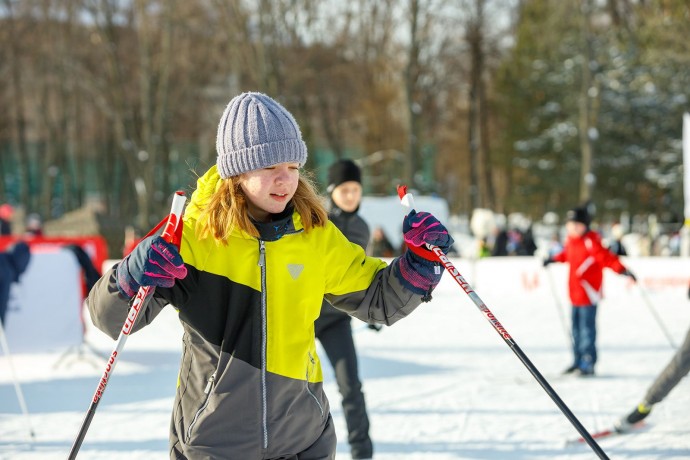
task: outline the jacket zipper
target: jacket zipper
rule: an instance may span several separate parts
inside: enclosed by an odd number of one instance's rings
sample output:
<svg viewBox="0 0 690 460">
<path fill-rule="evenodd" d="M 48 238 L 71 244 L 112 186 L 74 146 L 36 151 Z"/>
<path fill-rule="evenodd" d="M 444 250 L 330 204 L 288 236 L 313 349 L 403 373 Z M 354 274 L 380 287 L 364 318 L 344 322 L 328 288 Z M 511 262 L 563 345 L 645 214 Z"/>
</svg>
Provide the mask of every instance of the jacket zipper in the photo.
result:
<svg viewBox="0 0 690 460">
<path fill-rule="evenodd" d="M 307 391 L 310 396 L 314 399 L 321 413 L 322 419 L 324 415 L 324 410 L 321 404 L 318 399 L 309 387 L 310 368 L 308 366 L 306 374 L 306 383 L 305 381 Z M 309 351 L 308 355 L 311 365 L 312 371 L 315 366 L 315 360 Z"/>
<path fill-rule="evenodd" d="M 267 393 L 266 375 L 267 359 L 267 305 L 266 282 L 266 256 L 265 241 L 259 237 L 259 259 L 258 263 L 261 273 L 261 309 L 262 325 L 261 376 L 262 412 L 263 440 L 263 448 L 268 450 Z M 286 234 L 295 233 L 301 233 L 302 229 L 294 232 L 286 232 Z"/>
<path fill-rule="evenodd" d="M 191 439 L 191 434 L 192 430 L 198 419 L 200 415 L 208 405 L 210 398 L 210 393 L 214 383 L 216 376 L 216 371 L 209 377 L 206 386 L 204 390 L 206 397 L 203 404 L 197 411 L 193 419 L 188 428 L 187 433 L 187 440 Z"/>
<path fill-rule="evenodd" d="M 263 448 L 268 449 L 267 403 L 266 372 L 267 361 L 266 357 L 267 351 L 267 309 L 266 286 L 266 277 L 265 244 L 264 240 L 259 239 L 259 264 L 261 271 L 261 306 L 262 328 L 262 342 L 261 359 L 262 363 L 261 370 L 262 415 L 263 433 Z"/>
</svg>

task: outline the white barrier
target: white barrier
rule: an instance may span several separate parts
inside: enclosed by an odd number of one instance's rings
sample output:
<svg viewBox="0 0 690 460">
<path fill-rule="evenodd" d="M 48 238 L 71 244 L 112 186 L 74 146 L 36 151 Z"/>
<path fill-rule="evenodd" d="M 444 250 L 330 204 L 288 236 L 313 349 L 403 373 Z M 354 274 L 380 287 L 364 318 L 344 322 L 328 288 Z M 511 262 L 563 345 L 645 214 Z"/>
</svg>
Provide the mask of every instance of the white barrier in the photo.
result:
<svg viewBox="0 0 690 460">
<path fill-rule="evenodd" d="M 547 268 L 551 273 L 551 281 L 542 264 L 542 260 L 536 257 L 489 257 L 476 260 L 471 260 L 460 258 L 450 258 L 467 280 L 477 291 L 498 290 L 516 295 L 550 290 L 549 282 L 553 281 L 553 286 L 558 294 L 564 301 L 569 302 L 567 289 L 568 263 L 553 263 Z M 690 278 L 690 258 L 670 257 L 650 257 L 628 258 L 623 257 L 621 262 L 634 273 L 638 279 L 641 287 L 651 292 L 660 291 L 673 292 L 686 300 Z M 628 277 L 621 276 L 608 269 L 604 269 L 604 295 L 606 299 L 612 300 L 623 293 L 628 292 L 635 287 Z"/>
<path fill-rule="evenodd" d="M 73 253 L 63 249 L 32 252 L 29 265 L 20 278 L 20 282 L 12 285 L 6 320 L 5 328 L 11 353 L 31 353 L 57 351 L 81 344 L 83 337 L 83 330 L 81 317 L 82 307 L 82 298 L 81 269 Z"/>
<path fill-rule="evenodd" d="M 81 270 L 73 254 L 64 250 L 32 253 L 32 259 L 19 284 L 13 286 L 6 327 L 10 349 L 13 353 L 30 352 L 45 352 L 81 344 L 83 339 L 82 318 Z M 549 306 L 558 300 L 565 312 L 570 304 L 567 292 L 567 264 L 552 264 L 545 270 L 540 259 L 535 257 L 491 257 L 477 260 L 458 258 L 451 259 L 461 273 L 492 309 L 499 309 L 509 296 L 529 296 L 536 304 L 544 304 L 546 310 L 552 310 Z M 684 308 L 688 302 L 687 294 L 690 277 L 690 258 L 647 257 L 643 258 L 624 258 L 622 262 L 636 274 L 642 287 L 650 293 L 661 313 L 668 309 L 667 301 Z M 630 303 L 631 299 L 641 304 L 639 293 L 629 279 L 606 269 L 604 281 L 604 304 Z M 104 272 L 119 260 L 109 258 L 101 267 Z M 453 282 L 449 276 L 444 276 L 443 282 Z"/>
</svg>

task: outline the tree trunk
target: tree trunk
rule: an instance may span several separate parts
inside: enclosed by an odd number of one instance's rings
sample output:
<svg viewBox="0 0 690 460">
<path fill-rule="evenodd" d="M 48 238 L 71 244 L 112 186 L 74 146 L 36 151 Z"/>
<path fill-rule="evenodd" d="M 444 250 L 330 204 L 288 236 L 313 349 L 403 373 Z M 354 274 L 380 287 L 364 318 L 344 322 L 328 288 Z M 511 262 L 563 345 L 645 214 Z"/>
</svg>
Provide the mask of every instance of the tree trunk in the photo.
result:
<svg viewBox="0 0 690 460">
<path fill-rule="evenodd" d="M 467 24 L 468 30 L 466 38 L 470 47 L 471 53 L 471 58 L 469 98 L 468 107 L 469 107 L 468 118 L 468 138 L 470 157 L 470 189 L 471 205 L 473 209 L 484 207 L 482 197 L 482 191 L 479 180 L 480 146 L 481 139 L 480 134 L 481 127 L 479 114 L 481 109 L 479 99 L 481 72 L 481 56 L 478 27 L 477 23 L 470 22 Z"/>
<path fill-rule="evenodd" d="M 13 143 L 18 170 L 20 193 L 20 202 L 25 204 L 29 203 L 29 187 L 28 148 L 26 128 L 26 117 L 25 100 L 22 83 L 23 79 L 22 69 L 19 57 L 21 53 L 19 47 L 24 35 L 23 31 L 18 30 L 15 21 L 11 0 L 5 0 L 6 9 L 8 13 L 6 20 L 11 36 L 16 38 L 10 41 L 8 48 L 8 58 L 11 75 L 14 115 Z"/>
<path fill-rule="evenodd" d="M 419 116 L 420 108 L 417 99 L 417 85 L 419 77 L 419 58 L 420 46 L 418 32 L 418 24 L 420 12 L 419 4 L 419 0 L 410 0 L 410 43 L 408 53 L 408 59 L 405 77 L 405 84 L 408 114 L 409 119 L 408 134 L 408 154 L 405 166 L 404 180 L 413 188 L 415 185 L 415 173 L 417 170 L 417 164 L 419 144 Z"/>
<path fill-rule="evenodd" d="M 597 91 L 593 85 L 592 70 L 591 66 L 595 63 L 594 53 L 592 44 L 591 17 L 592 5 L 591 0 L 581 0 L 584 48 L 584 56 L 582 68 L 582 81 L 579 99 L 579 138 L 581 154 L 581 169 L 579 199 L 582 204 L 591 200 L 595 181 L 592 168 L 593 149 L 592 138 L 592 133 L 595 129 L 592 118 L 593 97 L 597 97 Z"/>
</svg>

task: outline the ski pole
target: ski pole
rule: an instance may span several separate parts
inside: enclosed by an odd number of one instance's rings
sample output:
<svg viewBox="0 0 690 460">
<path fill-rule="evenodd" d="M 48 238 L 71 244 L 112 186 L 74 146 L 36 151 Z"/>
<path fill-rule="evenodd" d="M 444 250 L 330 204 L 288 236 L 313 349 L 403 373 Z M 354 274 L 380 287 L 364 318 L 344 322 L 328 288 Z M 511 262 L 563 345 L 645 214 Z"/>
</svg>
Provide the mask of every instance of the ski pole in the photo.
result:
<svg viewBox="0 0 690 460">
<path fill-rule="evenodd" d="M 547 274 L 548 282 L 550 289 L 555 301 L 555 305 L 558 313 L 559 319 L 562 325 L 565 334 L 568 338 L 570 342 L 571 346 L 574 345 L 574 341 L 571 330 L 569 330 L 565 317 L 563 313 L 563 307 L 555 287 L 552 274 L 548 267 L 543 267 Z"/>
<path fill-rule="evenodd" d="M 113 372 L 119 356 L 129 335 L 136 323 L 139 314 L 145 307 L 155 288 L 151 286 L 141 286 L 135 296 L 114 348 L 106 364 L 105 370 L 97 386 L 89 407 L 73 445 L 68 458 L 70 460 L 75 459 L 104 392 L 109 379 Z M 161 237 L 169 242 L 173 242 L 177 228 L 181 223 L 182 213 L 186 199 L 184 191 L 177 191 L 173 197 L 172 208 L 162 232 Z"/>
<path fill-rule="evenodd" d="M 670 345 L 674 350 L 678 348 L 673 339 L 671 335 L 656 311 L 644 288 L 643 288 L 638 280 L 635 284 L 637 285 L 645 304 L 650 311 L 652 315 L 666 337 Z"/>
<path fill-rule="evenodd" d="M 534 377 L 558 407 L 601 460 L 609 460 L 609 458 L 585 428 L 558 395 L 539 371 L 512 338 L 506 329 L 484 303 L 470 285 L 463 277 L 439 247 L 427 243 L 426 248 L 434 254 L 448 272 L 470 298 L 497 332 Z M 410 209 L 414 208 L 412 195 L 407 192 L 407 186 L 398 186 L 398 194 L 402 204 Z"/>
<path fill-rule="evenodd" d="M 13 364 L 8 342 L 6 336 L 3 325 L 0 319 L 0 343 L 2 346 L 4 354 L 7 358 L 11 373 L 17 398 L 21 409 L 26 419 L 32 441 L 35 440 L 35 435 L 23 393 Z"/>
</svg>

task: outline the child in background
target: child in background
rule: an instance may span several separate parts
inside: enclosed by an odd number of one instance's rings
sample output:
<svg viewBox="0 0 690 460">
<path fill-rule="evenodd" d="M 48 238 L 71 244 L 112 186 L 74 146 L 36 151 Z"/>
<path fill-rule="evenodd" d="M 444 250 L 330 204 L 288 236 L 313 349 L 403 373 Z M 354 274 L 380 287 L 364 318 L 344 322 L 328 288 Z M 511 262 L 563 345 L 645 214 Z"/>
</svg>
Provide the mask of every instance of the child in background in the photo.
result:
<svg viewBox="0 0 690 460">
<path fill-rule="evenodd" d="M 596 318 L 597 306 L 603 295 L 603 268 L 608 268 L 620 274 L 625 275 L 636 281 L 634 276 L 620 261 L 618 257 L 602 245 L 600 236 L 589 228 L 591 218 L 585 207 L 580 207 L 568 211 L 566 226 L 567 235 L 564 249 L 559 253 L 551 256 L 544 261 L 544 268 L 554 262 L 569 263 L 569 293 L 572 304 L 572 329 L 574 362 L 563 372 L 567 374 L 573 373 L 582 376 L 593 376 L 597 360 L 596 337 Z"/>
<path fill-rule="evenodd" d="M 342 398 L 343 413 L 347 427 L 352 459 L 370 459 L 373 455 L 373 448 L 369 433 L 369 423 L 362 386 L 358 373 L 358 365 L 356 351 L 351 328 L 351 317 L 346 312 L 336 309 L 324 300 L 319 318 L 315 322 L 316 337 L 324 348 L 334 370 L 337 385 Z M 327 189 L 330 194 L 331 202 L 329 218 L 342 233 L 352 242 L 365 249 L 369 240 L 369 226 L 358 213 L 362 196 L 361 173 L 360 168 L 351 160 L 338 160 L 329 168 Z"/>
<path fill-rule="evenodd" d="M 440 265 L 432 254 L 409 252 L 388 264 L 365 255 L 363 248 L 350 242 L 329 220 L 321 199 L 301 169 L 307 159 L 307 150 L 294 117 L 280 104 L 262 93 L 244 93 L 232 99 L 221 117 L 217 137 L 217 163 L 199 179 L 184 216 L 180 250 L 157 235 L 143 239 L 126 259 L 108 271 L 93 288 L 87 302 L 94 324 L 116 339 L 128 312 L 130 301 L 141 285 L 157 287 L 135 330 L 147 326 L 168 303 L 176 308 L 183 327 L 183 352 L 172 416 L 169 453 L 171 459 L 335 459 L 336 438 L 316 349 L 314 328 L 324 297 L 337 308 L 364 321 L 389 325 L 407 316 L 429 296 L 441 278 Z M 410 213 L 403 219 L 403 236 L 407 244 L 423 249 L 428 242 L 447 251 L 453 241 L 444 226 L 428 212 Z"/>
</svg>

